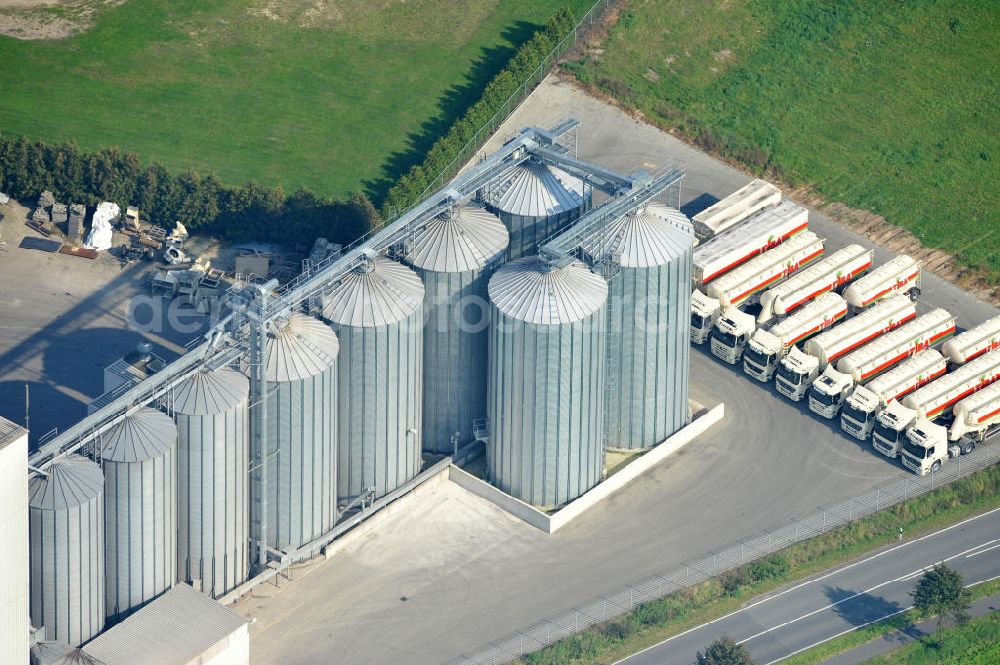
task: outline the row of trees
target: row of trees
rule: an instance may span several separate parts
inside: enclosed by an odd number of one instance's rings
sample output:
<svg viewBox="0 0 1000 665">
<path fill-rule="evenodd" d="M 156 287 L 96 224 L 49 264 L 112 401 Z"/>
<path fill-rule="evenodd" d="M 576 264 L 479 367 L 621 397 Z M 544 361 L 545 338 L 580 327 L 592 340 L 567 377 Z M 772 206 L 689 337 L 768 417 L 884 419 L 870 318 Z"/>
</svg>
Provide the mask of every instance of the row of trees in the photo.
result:
<svg viewBox="0 0 1000 665">
<path fill-rule="evenodd" d="M 447 133 L 434 143 L 422 163 L 414 166 L 388 191 L 382 210 L 384 216 L 388 218 L 414 204 L 439 174 L 449 167 L 465 145 L 473 138 L 477 131 L 490 121 L 503 105 L 542 64 L 544 60 L 575 26 L 575 21 L 572 11 L 567 7 L 562 7 L 546 21 L 545 25 L 534 33 L 531 39 L 521 46 L 505 67 L 487 84 L 480 99 L 467 110 L 462 117 L 453 124 Z"/>
<path fill-rule="evenodd" d="M 179 219 L 191 230 L 234 241 L 258 240 L 288 244 L 310 245 L 317 236 L 324 236 L 335 242 L 347 244 L 379 224 L 380 218 L 375 208 L 363 193 L 354 193 L 347 202 L 320 197 L 302 188 L 288 196 L 280 186 L 271 188 L 252 181 L 240 186 L 227 186 L 213 175 L 201 176 L 191 171 L 173 174 L 158 164 L 143 166 L 136 154 L 111 147 L 93 153 L 83 152 L 73 143 L 55 145 L 0 134 L 0 190 L 20 199 L 31 201 L 45 190 L 52 190 L 57 201 L 94 206 L 101 201 L 113 201 L 124 209 L 126 205 L 138 205 L 144 219 L 169 228 Z"/>
</svg>

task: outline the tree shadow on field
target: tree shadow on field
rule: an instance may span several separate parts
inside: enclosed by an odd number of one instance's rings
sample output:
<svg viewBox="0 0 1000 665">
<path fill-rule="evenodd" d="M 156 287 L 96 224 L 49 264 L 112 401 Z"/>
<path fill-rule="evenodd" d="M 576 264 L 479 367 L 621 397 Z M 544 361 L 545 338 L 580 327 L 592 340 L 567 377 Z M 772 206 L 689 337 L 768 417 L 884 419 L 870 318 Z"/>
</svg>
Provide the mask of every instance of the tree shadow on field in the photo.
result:
<svg viewBox="0 0 1000 665">
<path fill-rule="evenodd" d="M 502 70 L 520 47 L 531 38 L 541 25 L 521 20 L 517 20 L 502 31 L 503 45 L 484 48 L 460 82 L 448 88 L 440 97 L 437 104 L 438 111 L 436 115 L 422 123 L 419 130 L 408 134 L 405 149 L 390 155 L 382 166 L 380 176 L 376 179 L 362 183 L 366 193 L 376 205 L 381 205 L 389 189 L 415 165 L 420 164 L 430 149 L 481 95 L 488 82 Z"/>
</svg>

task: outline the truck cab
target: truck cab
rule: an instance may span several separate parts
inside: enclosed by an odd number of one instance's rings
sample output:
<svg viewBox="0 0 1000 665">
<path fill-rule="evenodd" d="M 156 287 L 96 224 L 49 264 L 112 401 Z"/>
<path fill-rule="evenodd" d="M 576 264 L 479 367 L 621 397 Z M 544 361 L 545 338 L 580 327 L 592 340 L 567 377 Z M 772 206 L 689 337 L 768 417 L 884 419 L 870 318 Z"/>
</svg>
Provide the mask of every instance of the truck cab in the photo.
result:
<svg viewBox="0 0 1000 665">
<path fill-rule="evenodd" d="M 921 418 L 906 430 L 905 437 L 901 453 L 901 461 L 904 466 L 919 475 L 925 475 L 939 470 L 941 466 L 950 456 L 947 428 L 933 423 L 925 419 Z M 958 453 L 958 446 L 953 449 Z"/>
<path fill-rule="evenodd" d="M 745 373 L 761 382 L 766 382 L 772 379 L 784 354 L 785 349 L 778 337 L 764 330 L 756 330 L 746 347 L 743 358 L 743 369 Z"/>
<path fill-rule="evenodd" d="M 863 386 L 858 386 L 846 400 L 842 408 L 840 424 L 842 430 L 857 439 L 863 441 L 869 438 L 875 425 L 876 419 L 882 406 L 880 397 Z"/>
<path fill-rule="evenodd" d="M 692 292 L 691 307 L 690 340 L 697 344 L 702 344 L 708 339 L 721 310 L 720 303 L 697 289 Z"/>
<path fill-rule="evenodd" d="M 875 450 L 886 456 L 894 459 L 899 455 L 905 436 L 905 430 L 916 420 L 917 412 L 903 405 L 899 401 L 894 401 L 884 408 L 877 416 L 872 434 L 872 445 Z"/>
<path fill-rule="evenodd" d="M 819 373 L 819 359 L 805 353 L 794 346 L 781 361 L 776 372 L 775 386 L 778 392 L 794 401 L 799 401 L 805 397 L 808 389 Z"/>
<path fill-rule="evenodd" d="M 852 376 L 835 370 L 832 365 L 828 365 L 821 375 L 812 384 L 809 391 L 808 405 L 811 411 L 827 419 L 835 418 L 846 401 L 853 391 L 855 384 Z"/>
<path fill-rule="evenodd" d="M 734 308 L 727 308 L 720 315 L 710 342 L 712 353 L 727 363 L 734 365 L 740 361 L 748 342 L 756 327 L 755 318 L 751 315 Z"/>
</svg>

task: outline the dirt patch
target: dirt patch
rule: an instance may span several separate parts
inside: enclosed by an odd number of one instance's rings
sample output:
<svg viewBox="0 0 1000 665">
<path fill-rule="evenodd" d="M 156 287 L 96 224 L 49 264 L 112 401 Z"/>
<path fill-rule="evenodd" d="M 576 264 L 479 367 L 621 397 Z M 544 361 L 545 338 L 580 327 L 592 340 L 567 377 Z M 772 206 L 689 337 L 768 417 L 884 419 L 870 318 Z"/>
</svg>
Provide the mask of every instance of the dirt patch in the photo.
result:
<svg viewBox="0 0 1000 665">
<path fill-rule="evenodd" d="M 733 52 L 729 49 L 722 49 L 712 54 L 716 61 L 723 62 L 732 58 Z"/>
<path fill-rule="evenodd" d="M 1000 307 L 1000 286 L 991 285 L 989 272 L 981 268 L 975 268 L 964 265 L 954 256 L 942 250 L 925 247 L 916 236 L 906 229 L 892 224 L 883 217 L 870 211 L 855 209 L 839 202 L 831 201 L 807 186 L 794 187 L 773 173 L 767 173 L 766 177 L 782 189 L 791 198 L 806 205 L 820 210 L 836 221 L 866 237 L 878 244 L 897 253 L 906 253 L 920 261 L 925 269 L 985 301 Z M 666 123 L 648 117 L 640 111 L 609 95 L 595 85 L 583 83 L 570 74 L 563 72 L 557 75 L 562 80 L 568 81 L 588 94 L 620 109 L 639 121 L 649 124 L 678 138 L 721 161 L 746 172 L 746 165 L 699 143 Z"/>
<path fill-rule="evenodd" d="M 62 39 L 82 32 L 90 28 L 97 12 L 105 7 L 123 4 L 127 0 L 0 0 L 0 34 L 24 40 L 41 40 Z"/>
</svg>

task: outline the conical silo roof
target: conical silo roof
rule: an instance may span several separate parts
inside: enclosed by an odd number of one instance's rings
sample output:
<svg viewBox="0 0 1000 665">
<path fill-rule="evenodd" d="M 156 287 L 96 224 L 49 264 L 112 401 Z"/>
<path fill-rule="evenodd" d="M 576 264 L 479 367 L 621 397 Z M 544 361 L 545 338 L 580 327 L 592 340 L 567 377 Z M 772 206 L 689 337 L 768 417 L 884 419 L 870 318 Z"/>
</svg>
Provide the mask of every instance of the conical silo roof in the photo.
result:
<svg viewBox="0 0 1000 665">
<path fill-rule="evenodd" d="M 509 241 L 509 232 L 497 216 L 477 206 L 458 206 L 437 216 L 418 229 L 414 237 L 407 260 L 411 265 L 424 270 L 439 272 L 465 272 L 481 269 L 505 250 Z"/>
<path fill-rule="evenodd" d="M 676 258 L 691 250 L 693 239 L 693 227 L 687 217 L 680 212 L 657 203 L 650 203 L 609 223 L 605 229 L 584 243 L 582 249 L 597 260 L 608 254 L 618 254 L 620 266 L 628 268 L 640 268 L 666 265 Z"/>
<path fill-rule="evenodd" d="M 173 411 L 179 414 L 193 416 L 219 414 L 227 412 L 249 397 L 249 379 L 243 374 L 228 368 L 222 368 L 214 371 L 200 371 L 195 373 L 174 390 L 173 401 Z"/>
<path fill-rule="evenodd" d="M 333 288 L 323 310 L 324 316 L 337 324 L 354 327 L 381 327 L 404 320 L 422 307 L 424 292 L 423 284 L 419 276 L 408 267 L 382 256 L 366 259 L 356 268 L 343 277 Z"/>
<path fill-rule="evenodd" d="M 30 660 L 31 665 L 104 665 L 102 662 L 85 653 L 82 649 L 73 647 L 63 642 L 40 642 L 31 647 Z"/>
<path fill-rule="evenodd" d="M 29 506 L 34 509 L 45 510 L 64 510 L 87 503 L 100 494 L 104 486 L 104 476 L 99 466 L 91 460 L 78 455 L 71 455 L 54 460 L 46 470 L 47 475 L 31 477 L 29 491 Z"/>
<path fill-rule="evenodd" d="M 339 352 L 339 341 L 335 333 L 329 326 L 314 318 L 301 314 L 294 314 L 283 324 L 277 327 L 276 331 L 269 334 L 268 343 L 266 376 L 268 381 L 282 382 L 306 379 L 326 371 L 335 361 Z"/>
<path fill-rule="evenodd" d="M 577 209 L 584 204 L 589 187 L 581 180 L 557 168 L 532 159 L 524 162 L 510 171 L 499 181 L 484 189 L 484 198 L 489 205 L 506 213 L 528 217 L 545 217 Z"/>
<path fill-rule="evenodd" d="M 576 261 L 562 268 L 553 269 L 536 255 L 515 260 L 503 266 L 491 278 L 488 287 L 490 301 L 506 316 L 532 324 L 551 325 L 571 323 L 585 318 L 600 309 L 607 299 L 608 286 L 604 278 L 592 272 L 580 261 Z"/>
<path fill-rule="evenodd" d="M 103 437 L 102 459 L 106 461 L 126 463 L 137 463 L 161 457 L 174 447 L 177 437 L 177 429 L 172 419 L 164 413 L 148 407 L 142 407 L 137 411 L 126 416 L 112 427 Z"/>
</svg>

